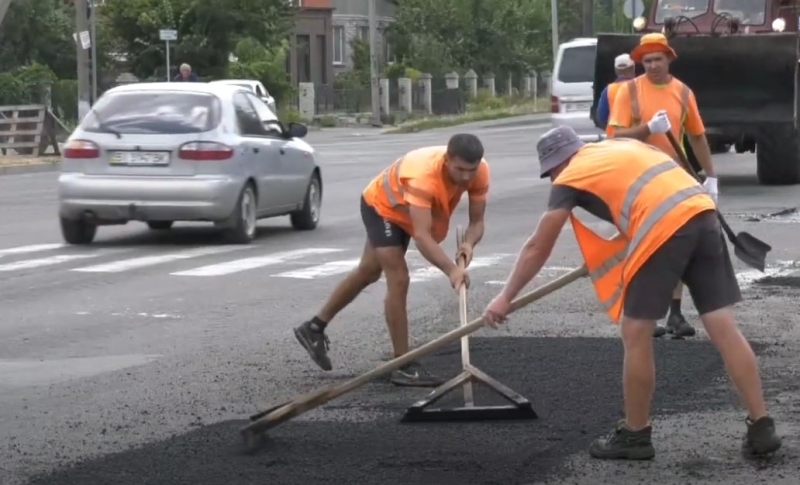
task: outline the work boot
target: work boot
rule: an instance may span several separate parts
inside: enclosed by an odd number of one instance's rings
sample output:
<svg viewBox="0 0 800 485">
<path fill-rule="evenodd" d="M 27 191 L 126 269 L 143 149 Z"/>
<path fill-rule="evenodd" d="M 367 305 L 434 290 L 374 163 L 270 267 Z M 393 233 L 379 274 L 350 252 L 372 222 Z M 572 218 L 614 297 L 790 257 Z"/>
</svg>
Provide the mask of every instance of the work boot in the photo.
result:
<svg viewBox="0 0 800 485">
<path fill-rule="evenodd" d="M 696 334 L 695 328 L 690 325 L 682 314 L 678 313 L 674 313 L 669 315 L 666 326 L 667 333 L 671 334 L 676 338 L 691 337 Z"/>
<path fill-rule="evenodd" d="M 653 332 L 653 338 L 659 338 L 663 336 L 667 333 L 667 329 L 663 326 L 656 325 Z"/>
<path fill-rule="evenodd" d="M 332 365 L 327 353 L 329 346 L 329 340 L 323 329 L 318 329 L 313 326 L 311 321 L 306 321 L 298 327 L 294 329 L 294 333 L 298 341 L 307 351 L 315 363 L 321 368 L 326 371 L 332 370 Z"/>
<path fill-rule="evenodd" d="M 639 460 L 647 460 L 652 459 L 655 455 L 655 451 L 651 441 L 652 426 L 648 426 L 638 431 L 634 431 L 626 427 L 624 420 L 620 420 L 615 429 L 606 436 L 595 440 L 589 447 L 589 452 L 592 457 L 600 459 Z"/>
<path fill-rule="evenodd" d="M 747 427 L 747 431 L 743 439 L 742 446 L 742 453 L 747 458 L 757 457 L 775 452 L 782 446 L 782 440 L 776 433 L 774 421 L 771 417 L 765 416 L 753 422 L 749 417 L 745 420 Z"/>
<path fill-rule="evenodd" d="M 392 383 L 398 386 L 411 387 L 436 387 L 447 381 L 447 380 L 434 376 L 426 371 L 418 362 L 412 362 L 407 364 L 399 369 L 392 372 L 390 379 Z"/>
</svg>

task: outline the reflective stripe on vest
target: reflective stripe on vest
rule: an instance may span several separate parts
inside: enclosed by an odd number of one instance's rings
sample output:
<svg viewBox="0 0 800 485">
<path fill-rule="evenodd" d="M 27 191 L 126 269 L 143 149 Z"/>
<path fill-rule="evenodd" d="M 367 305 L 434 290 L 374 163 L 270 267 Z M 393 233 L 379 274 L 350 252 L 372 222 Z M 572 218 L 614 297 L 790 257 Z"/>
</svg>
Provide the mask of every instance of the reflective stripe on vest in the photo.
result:
<svg viewBox="0 0 800 485">
<path fill-rule="evenodd" d="M 390 174 L 393 170 L 394 175 L 393 179 L 402 199 L 404 195 L 404 191 L 400 181 L 400 169 L 405 158 L 400 158 L 384 170 L 383 176 L 381 182 L 381 186 L 390 205 L 394 208 L 398 208 L 404 211 L 408 209 L 396 198 L 390 182 Z"/>
<path fill-rule="evenodd" d="M 701 185 L 695 185 L 680 190 L 663 200 L 647 217 L 627 244 L 620 250 L 602 262 L 596 268 L 590 268 L 589 275 L 593 282 L 597 282 L 622 264 L 636 251 L 643 240 L 662 218 L 683 202 L 697 195 L 707 194 L 706 190 Z M 671 159 L 652 167 L 640 175 L 628 189 L 625 195 L 618 226 L 620 233 L 627 236 L 630 215 L 634 204 L 638 196 L 647 184 L 653 180 L 656 176 L 674 169 L 684 170 Z M 606 310 L 609 311 L 620 301 L 624 288 L 623 280 L 620 276 L 617 287 L 612 295 L 601 302 Z"/>
<path fill-rule="evenodd" d="M 641 113 L 638 96 L 636 80 L 634 79 L 626 82 L 630 100 L 633 122 L 634 126 L 641 124 Z M 681 125 L 685 119 L 688 112 L 689 100 L 691 91 L 687 85 L 681 83 L 682 86 L 680 95 L 682 108 L 681 117 Z"/>
</svg>

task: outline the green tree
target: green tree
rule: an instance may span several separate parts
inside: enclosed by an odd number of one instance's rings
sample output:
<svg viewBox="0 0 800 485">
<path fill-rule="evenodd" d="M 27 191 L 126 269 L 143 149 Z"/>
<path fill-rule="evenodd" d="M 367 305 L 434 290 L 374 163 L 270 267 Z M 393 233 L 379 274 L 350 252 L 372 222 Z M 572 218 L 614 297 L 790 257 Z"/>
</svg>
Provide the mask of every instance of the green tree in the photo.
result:
<svg viewBox="0 0 800 485">
<path fill-rule="evenodd" d="M 272 49 L 265 48 L 259 41 L 252 38 L 248 38 L 240 40 L 234 51 L 235 60 L 229 66 L 230 77 L 238 79 L 253 79 L 261 81 L 275 99 L 278 106 L 285 106 L 294 94 L 294 88 L 290 81 L 286 72 L 286 57 L 289 51 L 289 46 L 287 40 Z"/>
<path fill-rule="evenodd" d="M 62 0 L 16 0 L 11 3 L 0 29 L 0 64 L 4 71 L 10 71 L 34 63 L 47 66 L 60 78 L 76 78 L 76 48 L 73 37 L 75 19 L 74 8 Z"/>
<path fill-rule="evenodd" d="M 195 73 L 205 79 L 219 78 L 226 75 L 230 57 L 240 39 L 251 38 L 268 47 L 278 47 L 294 27 L 296 8 L 284 0 L 109 0 L 102 12 L 117 37 L 128 58 L 133 73 L 141 78 L 147 78 L 158 74 L 163 77 L 166 56 L 165 43 L 159 39 L 159 29 L 173 29 L 178 31 L 178 41 L 172 44 L 171 60 L 175 66 L 185 62 L 191 64 Z"/>
</svg>

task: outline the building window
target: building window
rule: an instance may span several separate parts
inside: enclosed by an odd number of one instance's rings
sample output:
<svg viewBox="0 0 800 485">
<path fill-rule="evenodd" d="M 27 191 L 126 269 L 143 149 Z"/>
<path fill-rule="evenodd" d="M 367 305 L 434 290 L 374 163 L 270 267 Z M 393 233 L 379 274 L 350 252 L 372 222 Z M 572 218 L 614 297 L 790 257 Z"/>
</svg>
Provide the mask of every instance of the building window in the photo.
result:
<svg viewBox="0 0 800 485">
<path fill-rule="evenodd" d="M 343 26 L 334 26 L 333 31 L 333 64 L 343 64 L 345 56 L 345 31 Z"/>
<path fill-rule="evenodd" d="M 361 41 L 365 42 L 369 42 L 369 27 L 367 26 L 362 26 L 358 27 L 358 36 Z"/>
</svg>

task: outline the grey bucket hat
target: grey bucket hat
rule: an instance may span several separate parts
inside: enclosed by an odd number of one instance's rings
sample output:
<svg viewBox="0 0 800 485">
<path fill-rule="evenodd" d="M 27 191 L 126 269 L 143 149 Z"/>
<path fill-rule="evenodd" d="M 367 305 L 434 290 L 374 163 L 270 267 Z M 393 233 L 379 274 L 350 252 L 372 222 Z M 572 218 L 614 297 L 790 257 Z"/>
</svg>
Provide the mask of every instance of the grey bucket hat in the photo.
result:
<svg viewBox="0 0 800 485">
<path fill-rule="evenodd" d="M 549 172 L 566 161 L 585 145 L 573 129 L 567 126 L 560 126 L 550 130 L 541 136 L 537 144 L 537 151 L 540 164 L 540 174 L 541 178 L 545 178 L 549 176 Z"/>
</svg>

